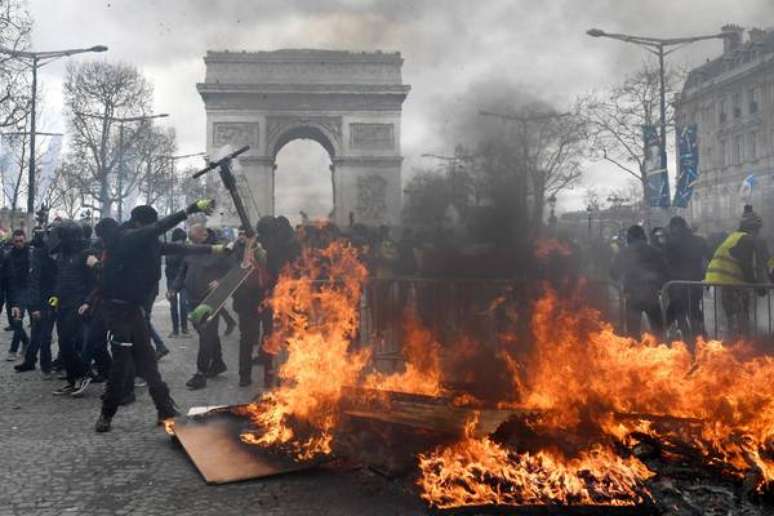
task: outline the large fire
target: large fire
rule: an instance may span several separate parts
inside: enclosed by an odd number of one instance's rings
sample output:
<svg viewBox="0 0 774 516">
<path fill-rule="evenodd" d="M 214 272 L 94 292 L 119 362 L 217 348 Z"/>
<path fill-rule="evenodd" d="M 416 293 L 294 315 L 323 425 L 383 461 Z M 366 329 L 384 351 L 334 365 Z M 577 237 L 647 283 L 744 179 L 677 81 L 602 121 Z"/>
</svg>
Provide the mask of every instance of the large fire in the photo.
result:
<svg viewBox="0 0 774 516">
<path fill-rule="evenodd" d="M 640 341 L 616 335 L 597 313 L 566 293 L 561 298 L 547 286 L 544 295 L 530 307 L 508 306 L 508 313 L 531 313 L 528 342 L 517 337 L 517 316 L 505 320 L 514 329 L 495 333 L 499 362 L 511 375 L 508 390 L 498 394 L 499 406 L 540 414 L 523 429 L 506 436 L 473 437 L 474 419 L 459 442 L 420 453 L 418 482 L 423 498 L 436 507 L 488 504 L 584 504 L 633 505 L 649 498 L 645 483 L 654 473 L 627 450 L 648 439 L 663 445 L 665 455 L 674 449 L 690 449 L 701 462 L 727 476 L 739 478 L 754 476 L 756 489 L 763 490 L 774 478 L 774 418 L 770 385 L 774 372 L 774 359 L 756 354 L 744 343 L 728 346 L 716 341 L 698 342 L 694 355 L 681 342 L 665 346 L 648 337 Z M 451 383 L 438 339 L 407 309 L 403 324 L 405 370 L 391 375 L 372 370 L 370 348 L 353 346 L 359 327 L 359 307 L 368 273 L 352 247 L 336 241 L 323 250 L 306 249 L 299 261 L 283 272 L 270 302 L 275 314 L 275 332 L 267 348 L 287 356 L 278 373 L 282 384 L 245 409 L 256 429 L 243 435 L 243 441 L 266 447 L 283 446 L 304 461 L 331 452 L 335 431 L 341 420 L 341 400 L 350 387 L 438 396 L 452 394 L 456 405 L 479 406 L 482 402 L 470 393 L 447 388 Z M 466 335 L 454 351 L 484 345 Z M 506 296 L 497 299 L 495 305 L 515 303 Z"/>
</svg>

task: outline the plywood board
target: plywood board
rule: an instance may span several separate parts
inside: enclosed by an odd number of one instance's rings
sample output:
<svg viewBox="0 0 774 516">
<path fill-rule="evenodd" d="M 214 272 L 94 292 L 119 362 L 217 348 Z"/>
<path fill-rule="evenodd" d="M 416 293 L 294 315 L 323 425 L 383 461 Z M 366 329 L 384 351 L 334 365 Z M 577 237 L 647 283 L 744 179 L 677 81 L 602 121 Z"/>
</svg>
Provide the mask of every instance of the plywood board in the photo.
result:
<svg viewBox="0 0 774 516">
<path fill-rule="evenodd" d="M 254 446 L 243 443 L 239 437 L 245 426 L 246 420 L 224 411 L 219 411 L 203 417 L 176 420 L 175 434 L 184 449 L 204 479 L 209 484 L 222 484 L 267 477 L 313 468 L 317 463 L 299 463 L 286 456 Z"/>
</svg>

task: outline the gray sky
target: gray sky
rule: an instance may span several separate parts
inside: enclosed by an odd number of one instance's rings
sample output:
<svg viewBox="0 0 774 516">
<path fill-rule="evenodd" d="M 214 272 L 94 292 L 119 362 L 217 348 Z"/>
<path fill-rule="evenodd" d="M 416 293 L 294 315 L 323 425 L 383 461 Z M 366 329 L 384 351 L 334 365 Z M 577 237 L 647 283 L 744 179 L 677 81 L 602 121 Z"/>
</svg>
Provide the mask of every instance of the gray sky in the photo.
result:
<svg viewBox="0 0 774 516">
<path fill-rule="evenodd" d="M 47 50 L 104 44 L 110 47 L 105 59 L 127 62 L 139 67 L 155 86 L 155 110 L 171 113 L 168 123 L 177 129 L 180 153 L 199 152 L 205 147 L 205 113 L 194 83 L 204 80 L 203 57 L 207 49 L 266 50 L 281 48 L 314 48 L 364 50 L 399 50 L 405 59 L 403 78 L 412 88 L 403 109 L 404 180 L 414 168 L 434 165 L 419 156 L 422 152 L 451 153 L 456 106 L 464 110 L 477 100 L 465 95 L 472 85 L 494 81 L 507 82 L 524 91 L 560 105 L 568 105 L 577 94 L 608 85 L 642 64 L 645 54 L 638 48 L 615 41 L 589 38 L 584 31 L 594 26 L 613 32 L 660 36 L 682 36 L 714 33 L 726 22 L 765 28 L 774 26 L 774 0 L 487 0 L 387 1 L 347 0 L 336 1 L 269 0 L 29 0 L 34 19 L 33 48 Z M 314 184 L 330 195 L 327 160 L 322 151 L 309 144 L 286 147 L 279 156 L 280 189 L 300 200 L 314 198 Z M 65 63 L 58 62 L 44 69 L 41 78 L 46 97 L 43 117 L 48 131 L 63 130 L 61 86 Z M 722 42 L 710 40 L 679 51 L 670 59 L 675 65 L 694 66 L 720 53 Z M 627 177 L 600 164 L 590 164 L 584 182 L 596 185 L 623 185 Z M 581 207 L 582 187 L 561 197 L 560 203 L 569 208 Z M 330 201 L 316 202 L 323 215 Z M 292 201 L 286 209 L 297 210 Z"/>
</svg>

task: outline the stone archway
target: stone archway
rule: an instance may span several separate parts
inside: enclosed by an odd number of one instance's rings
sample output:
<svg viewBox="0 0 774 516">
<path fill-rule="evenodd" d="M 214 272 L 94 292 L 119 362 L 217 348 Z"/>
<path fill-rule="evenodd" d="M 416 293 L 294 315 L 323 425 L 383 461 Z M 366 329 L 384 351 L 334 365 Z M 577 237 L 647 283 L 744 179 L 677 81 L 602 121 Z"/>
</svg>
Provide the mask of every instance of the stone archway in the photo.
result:
<svg viewBox="0 0 774 516">
<path fill-rule="evenodd" d="M 333 183 L 335 223 L 346 225 L 352 212 L 355 221 L 371 225 L 398 224 L 401 204 L 401 169 L 400 134 L 402 105 L 411 87 L 402 83 L 401 69 L 403 61 L 399 53 L 360 53 L 319 50 L 278 50 L 269 52 L 208 52 L 205 58 L 206 70 L 205 82 L 196 85 L 206 108 L 208 153 L 226 144 L 237 146 L 248 144 L 251 148 L 240 161 L 243 169 L 246 195 L 251 195 L 255 202 L 247 202 L 255 216 L 274 213 L 274 169 L 276 156 L 282 146 L 295 139 L 313 139 L 322 145 L 330 155 L 335 172 Z"/>
</svg>

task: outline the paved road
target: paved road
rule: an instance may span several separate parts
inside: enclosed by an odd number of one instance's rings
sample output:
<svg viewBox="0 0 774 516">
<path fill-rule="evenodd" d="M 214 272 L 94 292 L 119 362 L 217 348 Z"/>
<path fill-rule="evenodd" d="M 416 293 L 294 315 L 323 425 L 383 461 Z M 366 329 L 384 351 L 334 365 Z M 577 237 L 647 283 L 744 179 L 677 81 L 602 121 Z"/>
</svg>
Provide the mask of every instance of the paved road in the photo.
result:
<svg viewBox="0 0 774 516">
<path fill-rule="evenodd" d="M 155 424 L 155 411 L 146 389 L 138 389 L 138 402 L 121 409 L 113 421 L 113 432 L 97 435 L 92 427 L 99 411 L 100 385 L 92 385 L 83 399 L 54 397 L 50 392 L 64 382 L 43 380 L 38 371 L 16 374 L 11 363 L 3 361 L 0 365 L 0 515 L 121 515 L 126 514 L 159 515 L 328 514 L 335 515 L 358 514 L 418 514 L 423 512 L 422 506 L 403 484 L 390 482 L 366 470 L 345 472 L 316 471 L 216 487 L 205 484 L 186 456 Z M 256 387 L 238 388 L 236 369 L 236 334 L 224 340 L 224 355 L 230 370 L 200 391 L 189 391 L 183 385 L 193 372 L 196 343 L 193 339 L 170 339 L 167 344 L 173 352 L 161 361 L 161 373 L 172 389 L 173 396 L 184 412 L 191 406 L 245 402 L 255 395 Z M 161 301 L 155 309 L 154 322 L 163 336 L 170 331 L 167 304 Z M 0 331 L 0 359 L 4 360 L 11 334 Z"/>
</svg>

